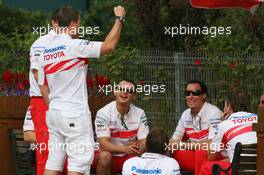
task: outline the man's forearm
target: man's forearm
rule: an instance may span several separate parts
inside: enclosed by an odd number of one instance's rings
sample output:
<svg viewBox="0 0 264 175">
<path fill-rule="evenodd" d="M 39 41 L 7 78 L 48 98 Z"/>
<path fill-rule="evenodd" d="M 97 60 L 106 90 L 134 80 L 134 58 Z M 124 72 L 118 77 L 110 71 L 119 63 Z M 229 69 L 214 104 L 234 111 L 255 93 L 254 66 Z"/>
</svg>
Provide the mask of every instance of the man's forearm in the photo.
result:
<svg viewBox="0 0 264 175">
<path fill-rule="evenodd" d="M 115 49 L 118 42 L 121 34 L 122 25 L 121 19 L 116 19 L 116 20 L 111 30 L 107 36 L 105 40 L 102 44 L 101 51 L 101 56 L 107 54 L 111 52 Z M 125 17 L 126 11 L 125 13 L 125 9 L 122 6 L 118 6 L 114 8 L 114 13 L 116 17 Z"/>
<path fill-rule="evenodd" d="M 100 149 L 103 151 L 107 151 L 113 153 L 123 153 L 125 152 L 124 147 L 125 146 L 116 145 L 111 143 L 111 142 L 104 141 L 100 143 Z"/>
<path fill-rule="evenodd" d="M 49 90 L 47 86 L 45 85 L 39 85 L 40 90 L 43 98 L 46 104 L 49 105 L 48 94 L 49 94 Z M 38 70 L 37 69 L 33 69 L 34 79 L 35 77 L 36 82 L 38 82 Z"/>
<path fill-rule="evenodd" d="M 102 45 L 101 55 L 104 55 L 109 53 L 113 51 L 113 49 L 114 51 L 119 40 L 121 33 L 122 25 L 123 25 L 121 21 L 117 19 L 116 19 L 115 23 L 109 34 L 107 36 L 105 40 Z"/>
<path fill-rule="evenodd" d="M 39 87 L 41 91 L 42 96 L 46 104 L 49 105 L 49 100 L 48 96 L 49 94 L 49 90 L 48 86 L 44 85 L 39 85 Z"/>
</svg>

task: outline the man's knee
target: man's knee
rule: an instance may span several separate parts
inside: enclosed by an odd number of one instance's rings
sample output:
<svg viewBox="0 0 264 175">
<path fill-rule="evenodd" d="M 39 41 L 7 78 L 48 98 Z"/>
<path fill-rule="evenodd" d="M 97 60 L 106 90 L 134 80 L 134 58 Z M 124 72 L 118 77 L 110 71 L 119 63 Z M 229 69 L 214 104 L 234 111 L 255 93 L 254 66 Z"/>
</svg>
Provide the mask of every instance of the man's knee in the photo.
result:
<svg viewBox="0 0 264 175">
<path fill-rule="evenodd" d="M 111 164 L 112 162 L 112 154 L 109 152 L 105 151 L 101 151 L 98 156 L 97 164 L 104 165 L 106 166 Z"/>
</svg>

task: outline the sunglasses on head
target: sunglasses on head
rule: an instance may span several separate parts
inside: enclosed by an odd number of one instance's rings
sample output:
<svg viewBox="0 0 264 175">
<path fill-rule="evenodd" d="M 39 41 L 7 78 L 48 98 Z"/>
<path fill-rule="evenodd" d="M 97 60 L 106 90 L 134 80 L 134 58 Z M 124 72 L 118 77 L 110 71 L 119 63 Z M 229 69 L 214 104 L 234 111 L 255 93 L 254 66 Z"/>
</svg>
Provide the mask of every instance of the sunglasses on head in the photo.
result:
<svg viewBox="0 0 264 175">
<path fill-rule="evenodd" d="M 134 89 L 124 88 L 120 87 L 116 89 L 119 91 L 125 93 L 131 93 L 129 94 L 135 93 Z"/>
<path fill-rule="evenodd" d="M 203 92 L 199 90 L 191 91 L 186 90 L 185 92 L 185 96 L 190 96 L 192 94 L 194 96 L 201 96 L 199 95 L 203 94 Z"/>
</svg>

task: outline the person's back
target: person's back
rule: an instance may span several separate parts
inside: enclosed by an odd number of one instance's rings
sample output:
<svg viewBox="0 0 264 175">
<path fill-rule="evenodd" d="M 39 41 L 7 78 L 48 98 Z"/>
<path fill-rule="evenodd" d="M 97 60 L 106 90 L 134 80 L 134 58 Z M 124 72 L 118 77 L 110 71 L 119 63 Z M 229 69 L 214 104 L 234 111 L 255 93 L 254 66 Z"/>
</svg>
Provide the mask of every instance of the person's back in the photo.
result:
<svg viewBox="0 0 264 175">
<path fill-rule="evenodd" d="M 242 143 L 243 144 L 248 144 L 257 143 L 257 141 L 256 132 L 252 130 L 252 124 L 257 122 L 258 118 L 259 117 L 255 114 L 246 112 L 236 112 L 232 114 L 227 119 L 218 125 L 218 132 L 213 140 L 213 144 L 219 144 L 220 146 L 221 142 L 226 148 L 226 150 L 228 154 L 229 160 L 232 161 L 235 147 L 238 142 Z"/>
<path fill-rule="evenodd" d="M 140 157 L 135 157 L 130 159 L 125 162 L 123 170 L 123 175 L 130 175 L 133 173 L 140 175 L 141 174 L 153 174 L 172 175 L 178 175 L 180 174 L 179 167 L 178 163 L 173 159 L 165 155 L 158 154 L 154 153 L 145 153 Z"/>
<path fill-rule="evenodd" d="M 50 91 L 49 97 L 50 103 L 50 109 L 77 111 L 83 111 L 83 113 L 89 113 L 87 98 L 86 76 L 88 59 L 86 58 L 97 58 L 100 56 L 101 42 L 90 42 L 85 40 L 77 39 L 72 39 L 69 35 L 65 34 L 59 34 L 55 37 L 51 39 L 43 54 L 43 65 L 45 77 L 48 82 L 48 86 Z"/>
<path fill-rule="evenodd" d="M 257 122 L 258 118 L 256 114 L 250 113 L 250 99 L 243 91 L 239 90 L 233 90 L 228 93 L 225 102 L 223 117 L 224 121 L 219 124 L 216 131 L 209 148 L 208 155 L 208 161 L 203 162 L 201 170 L 196 174 L 202 175 L 206 175 L 212 172 L 212 168 L 214 164 L 219 164 L 222 168 L 227 169 L 230 165 L 233 159 L 235 146 L 239 142 L 243 144 L 248 144 L 257 143 L 256 132 L 252 130 L 252 124 Z"/>
<path fill-rule="evenodd" d="M 134 157 L 127 160 L 124 164 L 122 174 L 125 175 L 137 174 L 138 175 L 151 174 L 172 175 L 180 175 L 180 171 L 178 162 L 176 160 L 166 156 L 167 151 L 168 151 L 166 146 L 169 142 L 169 138 L 165 131 L 161 129 L 155 128 L 148 135 L 146 141 L 146 151 L 148 152 L 144 153 L 141 157 Z"/>
<path fill-rule="evenodd" d="M 121 17 L 125 15 L 125 11 L 123 7 L 119 6 L 115 7 L 114 11 L 117 18 L 115 23 L 111 31 L 103 42 L 91 42 L 87 40 L 73 39 L 78 37 L 76 32 L 80 25 L 80 12 L 72 7 L 65 6 L 57 9 L 52 15 L 57 23 L 56 31 L 57 35 L 49 41 L 41 55 L 41 60 L 38 75 L 38 83 L 40 86 L 41 92 L 47 104 L 49 104 L 49 109 L 46 113 L 46 119 L 49 132 L 49 153 L 44 174 L 49 175 L 59 174 L 59 171 L 62 171 L 66 155 L 68 158 L 68 172 L 70 175 L 89 174 L 93 156 L 94 141 L 90 113 L 88 106 L 86 79 L 88 58 L 97 58 L 113 51 L 119 39 L 122 26 L 122 21 Z"/>
</svg>

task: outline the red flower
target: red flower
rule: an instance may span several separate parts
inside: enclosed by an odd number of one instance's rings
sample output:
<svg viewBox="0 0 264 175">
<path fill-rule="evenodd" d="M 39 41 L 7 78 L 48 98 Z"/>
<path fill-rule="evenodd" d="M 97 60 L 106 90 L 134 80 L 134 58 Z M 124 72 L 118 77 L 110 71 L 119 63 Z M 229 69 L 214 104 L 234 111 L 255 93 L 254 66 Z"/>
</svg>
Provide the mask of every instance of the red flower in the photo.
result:
<svg viewBox="0 0 264 175">
<path fill-rule="evenodd" d="M 202 60 L 200 59 L 196 59 L 195 61 L 195 65 L 201 65 L 202 64 Z"/>
<path fill-rule="evenodd" d="M 100 88 L 103 84 L 102 83 L 103 76 L 102 76 L 98 74 L 97 73 L 95 78 L 96 84 L 96 86 L 99 90 L 99 86 Z"/>
<path fill-rule="evenodd" d="M 7 83 L 11 83 L 13 78 L 14 78 L 14 77 L 13 73 L 9 70 L 7 70 L 3 73 L 2 77 L 3 81 L 5 81 Z"/>
<path fill-rule="evenodd" d="M 26 78 L 27 80 L 26 74 L 20 72 L 16 72 L 14 75 L 14 81 L 17 82 L 21 82 L 25 80 Z"/>
<path fill-rule="evenodd" d="M 26 78 L 22 80 L 22 84 L 26 87 L 30 86 L 29 85 L 29 80 L 30 79 Z"/>
<path fill-rule="evenodd" d="M 105 85 L 109 85 L 110 83 L 110 79 L 109 81 L 108 77 L 104 76 L 102 78 L 102 84 Z"/>
<path fill-rule="evenodd" d="M 16 88 L 21 89 L 19 90 L 24 90 L 25 89 L 25 85 L 24 87 L 23 83 L 20 82 L 16 84 Z"/>
<path fill-rule="evenodd" d="M 143 86 L 144 84 L 144 80 L 142 79 L 138 81 L 139 84 Z"/>
<path fill-rule="evenodd" d="M 229 63 L 228 67 L 231 69 L 235 68 L 236 67 L 236 63 Z"/>
<path fill-rule="evenodd" d="M 96 85 L 96 86 L 99 90 L 100 88 L 101 87 L 105 85 L 109 85 L 110 83 L 110 81 L 108 77 L 106 76 L 101 75 L 97 74 L 96 75 L 95 79 Z"/>
<path fill-rule="evenodd" d="M 93 85 L 94 81 L 93 83 L 93 78 L 91 77 L 87 77 L 87 80 L 88 90 L 93 90 Z"/>
<path fill-rule="evenodd" d="M 240 85 L 240 80 L 238 79 L 236 80 L 235 81 L 235 85 L 238 86 Z"/>
</svg>

